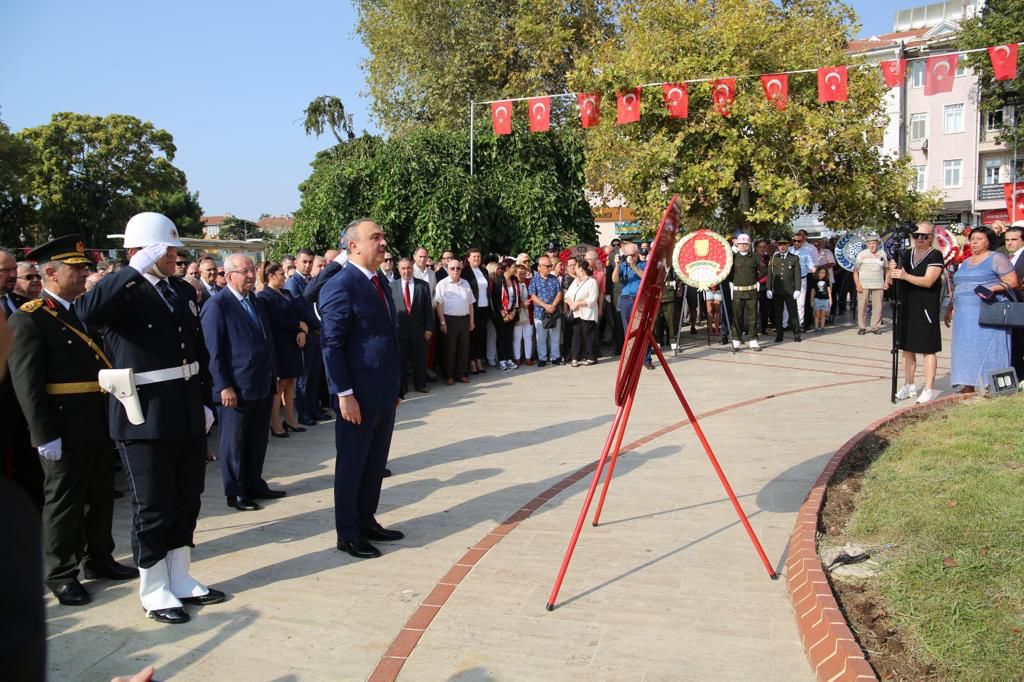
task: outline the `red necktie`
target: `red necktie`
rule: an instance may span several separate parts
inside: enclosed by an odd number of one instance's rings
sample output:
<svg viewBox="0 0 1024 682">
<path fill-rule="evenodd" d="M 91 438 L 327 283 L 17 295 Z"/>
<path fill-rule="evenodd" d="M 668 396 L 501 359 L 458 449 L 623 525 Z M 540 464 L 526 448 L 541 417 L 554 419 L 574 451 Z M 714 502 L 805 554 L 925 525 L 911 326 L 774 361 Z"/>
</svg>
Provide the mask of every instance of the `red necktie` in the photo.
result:
<svg viewBox="0 0 1024 682">
<path fill-rule="evenodd" d="M 410 282 L 406 280 L 404 290 L 404 297 L 405 305 L 407 313 L 411 313 L 411 305 L 410 286 Z"/>
<path fill-rule="evenodd" d="M 380 298 L 382 303 L 387 311 L 390 318 L 390 310 L 388 307 L 384 291 L 382 286 L 377 275 L 373 275 L 371 279 L 375 287 Z"/>
</svg>

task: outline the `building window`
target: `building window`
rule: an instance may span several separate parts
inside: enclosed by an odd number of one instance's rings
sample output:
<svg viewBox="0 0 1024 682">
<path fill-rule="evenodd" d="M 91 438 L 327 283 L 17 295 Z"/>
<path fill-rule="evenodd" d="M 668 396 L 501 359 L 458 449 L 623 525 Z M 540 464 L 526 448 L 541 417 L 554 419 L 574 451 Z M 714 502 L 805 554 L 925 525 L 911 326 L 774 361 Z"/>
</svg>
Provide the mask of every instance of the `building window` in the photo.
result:
<svg viewBox="0 0 1024 682">
<path fill-rule="evenodd" d="M 1000 175 L 1001 169 L 1004 164 L 1004 158 L 990 158 L 984 160 L 983 185 L 992 185 L 1000 183 Z"/>
<path fill-rule="evenodd" d="M 962 103 L 947 105 L 944 108 L 944 133 L 948 134 L 953 133 L 960 133 L 964 131 L 964 105 Z"/>
<path fill-rule="evenodd" d="M 961 174 L 962 160 L 957 159 L 955 160 L 947 160 L 943 161 L 943 188 L 957 188 L 961 186 Z"/>
<path fill-rule="evenodd" d="M 957 67 L 955 73 L 955 77 L 963 77 L 966 73 L 966 67 L 965 67 L 962 55 L 958 60 Z"/>
<path fill-rule="evenodd" d="M 1002 130 L 1004 122 L 1004 109 L 999 109 L 999 110 L 987 112 L 986 119 L 986 129 L 990 131 L 997 131 Z"/>
<path fill-rule="evenodd" d="M 916 88 L 923 87 L 925 80 L 925 64 L 924 60 L 916 60 L 911 62 L 911 87 Z"/>
<path fill-rule="evenodd" d="M 915 141 L 919 141 L 925 139 L 927 136 L 927 113 L 910 114 L 910 140 Z"/>
<path fill-rule="evenodd" d="M 914 189 L 919 192 L 924 192 L 926 188 L 926 174 L 927 166 L 922 165 L 912 167 L 916 173 L 916 176 L 914 184 Z"/>
</svg>

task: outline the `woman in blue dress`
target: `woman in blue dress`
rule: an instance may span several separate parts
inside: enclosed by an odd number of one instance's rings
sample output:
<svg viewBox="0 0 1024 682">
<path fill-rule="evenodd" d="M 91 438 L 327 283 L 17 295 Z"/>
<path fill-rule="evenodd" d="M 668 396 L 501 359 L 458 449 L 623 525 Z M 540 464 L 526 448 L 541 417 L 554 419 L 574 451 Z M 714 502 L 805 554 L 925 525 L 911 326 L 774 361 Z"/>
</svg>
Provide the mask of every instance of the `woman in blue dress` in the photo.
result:
<svg viewBox="0 0 1024 682">
<path fill-rule="evenodd" d="M 1007 256 L 990 249 L 996 237 L 987 227 L 980 227 L 973 230 L 970 237 L 971 256 L 961 263 L 953 278 L 954 290 L 945 318 L 946 327 L 952 322 L 952 343 L 951 384 L 964 386 L 961 392 L 973 392 L 976 386 L 987 386 L 990 372 L 1010 366 L 1010 334 L 1007 328 L 980 325 L 978 321 L 983 302 L 974 289 L 980 285 L 997 294 L 1017 286 L 1017 277 Z"/>
<path fill-rule="evenodd" d="M 277 394 L 273 402 L 270 427 L 272 436 L 282 438 L 288 436 L 288 431 L 305 432 L 304 428 L 297 424 L 294 408 L 296 379 L 302 372 L 302 349 L 305 344 L 308 328 L 302 317 L 301 308 L 284 287 L 285 271 L 280 263 L 265 261 L 260 263 L 256 277 L 264 286 L 256 296 L 266 302 L 274 345 L 277 380 Z"/>
</svg>

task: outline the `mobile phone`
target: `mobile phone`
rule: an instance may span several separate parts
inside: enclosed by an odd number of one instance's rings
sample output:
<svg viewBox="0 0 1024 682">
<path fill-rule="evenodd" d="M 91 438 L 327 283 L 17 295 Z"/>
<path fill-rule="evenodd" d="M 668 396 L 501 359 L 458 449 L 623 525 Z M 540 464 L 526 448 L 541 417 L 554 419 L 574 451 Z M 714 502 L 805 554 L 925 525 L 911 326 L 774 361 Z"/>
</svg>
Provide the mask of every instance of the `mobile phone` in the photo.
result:
<svg viewBox="0 0 1024 682">
<path fill-rule="evenodd" d="M 991 300 L 994 296 L 994 292 L 984 286 L 980 285 L 974 289 L 974 293 L 976 293 L 981 299 L 986 300 Z"/>
</svg>

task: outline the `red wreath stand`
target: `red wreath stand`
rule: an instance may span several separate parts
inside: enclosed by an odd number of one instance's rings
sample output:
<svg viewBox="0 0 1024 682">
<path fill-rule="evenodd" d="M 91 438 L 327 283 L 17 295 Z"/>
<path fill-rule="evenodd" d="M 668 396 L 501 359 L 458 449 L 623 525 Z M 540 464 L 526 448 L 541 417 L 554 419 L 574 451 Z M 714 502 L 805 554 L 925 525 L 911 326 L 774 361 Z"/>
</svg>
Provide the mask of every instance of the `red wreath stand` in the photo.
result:
<svg viewBox="0 0 1024 682">
<path fill-rule="evenodd" d="M 632 407 L 646 352 L 648 345 L 657 356 L 661 365 L 740 520 L 771 579 L 778 577 L 765 553 L 696 418 L 658 345 L 653 338 L 653 328 L 679 226 L 681 199 L 676 195 L 667 207 L 647 261 L 632 313 L 621 356 L 615 394 L 617 408 L 589 489 L 546 606 L 548 611 L 552 611 L 606 464 L 608 469 L 592 524 L 598 525 Z"/>
</svg>

